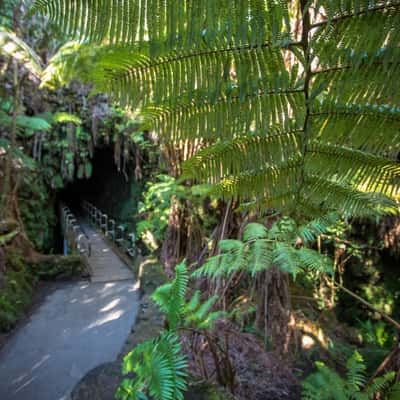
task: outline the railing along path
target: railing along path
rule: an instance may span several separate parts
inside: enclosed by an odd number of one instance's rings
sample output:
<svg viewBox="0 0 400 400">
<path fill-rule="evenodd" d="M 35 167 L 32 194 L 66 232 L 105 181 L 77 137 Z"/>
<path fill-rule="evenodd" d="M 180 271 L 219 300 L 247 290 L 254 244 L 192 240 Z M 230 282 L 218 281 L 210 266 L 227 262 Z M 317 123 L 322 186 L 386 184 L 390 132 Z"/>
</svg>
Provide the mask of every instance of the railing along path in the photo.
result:
<svg viewBox="0 0 400 400">
<path fill-rule="evenodd" d="M 123 224 L 116 225 L 116 220 L 112 218 L 94 205 L 87 201 L 83 201 L 83 209 L 91 223 L 102 231 L 106 238 L 114 243 L 124 252 L 132 258 L 137 255 L 136 242 L 136 237 L 134 233 L 128 232 L 126 226 L 122 225 Z"/>
</svg>

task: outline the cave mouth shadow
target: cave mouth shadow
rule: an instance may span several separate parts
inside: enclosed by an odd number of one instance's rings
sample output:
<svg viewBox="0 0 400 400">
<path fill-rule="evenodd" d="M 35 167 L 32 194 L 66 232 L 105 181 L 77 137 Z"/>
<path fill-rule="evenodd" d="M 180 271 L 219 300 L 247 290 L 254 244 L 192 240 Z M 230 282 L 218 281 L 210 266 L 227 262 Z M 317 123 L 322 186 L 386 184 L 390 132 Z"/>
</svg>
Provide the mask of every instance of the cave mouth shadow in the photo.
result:
<svg viewBox="0 0 400 400">
<path fill-rule="evenodd" d="M 130 162 L 126 166 L 127 174 L 118 171 L 114 158 L 114 150 L 112 146 L 105 146 L 96 149 L 93 157 L 91 161 L 92 165 L 92 174 L 90 178 L 84 178 L 80 179 L 75 176 L 74 180 L 66 185 L 59 193 L 59 201 L 67 205 L 75 215 L 82 215 L 82 203 L 85 200 L 90 202 L 105 212 L 114 215 L 115 210 L 118 210 L 118 205 L 128 200 L 130 195 L 130 188 L 133 178 L 130 171 L 134 171 Z"/>
</svg>

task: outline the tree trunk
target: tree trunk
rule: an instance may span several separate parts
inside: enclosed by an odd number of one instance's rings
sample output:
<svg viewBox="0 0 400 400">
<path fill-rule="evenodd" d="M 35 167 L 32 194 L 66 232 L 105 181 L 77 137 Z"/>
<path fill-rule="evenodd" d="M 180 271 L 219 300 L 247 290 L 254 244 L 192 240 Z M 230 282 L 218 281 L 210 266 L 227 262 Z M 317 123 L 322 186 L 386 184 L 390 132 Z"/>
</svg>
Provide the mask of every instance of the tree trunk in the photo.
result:
<svg viewBox="0 0 400 400">
<path fill-rule="evenodd" d="M 255 324 L 258 329 L 264 332 L 266 342 L 272 348 L 270 349 L 281 355 L 288 353 L 291 333 L 290 327 L 291 317 L 291 307 L 288 280 L 288 276 L 277 267 L 273 267 L 258 275 L 257 282 L 257 307 Z"/>
<path fill-rule="evenodd" d="M 14 92 L 13 107 L 12 124 L 10 132 L 10 143 L 7 151 L 7 155 L 3 187 L 3 192 L 1 202 L 2 207 L 1 216 L 3 218 L 12 217 L 12 204 L 13 203 L 12 196 L 14 191 L 13 188 L 13 164 L 14 160 L 13 157 L 16 146 L 17 126 L 17 121 L 19 102 L 18 68 L 18 66 L 15 60 L 13 60 L 13 86 Z"/>
</svg>

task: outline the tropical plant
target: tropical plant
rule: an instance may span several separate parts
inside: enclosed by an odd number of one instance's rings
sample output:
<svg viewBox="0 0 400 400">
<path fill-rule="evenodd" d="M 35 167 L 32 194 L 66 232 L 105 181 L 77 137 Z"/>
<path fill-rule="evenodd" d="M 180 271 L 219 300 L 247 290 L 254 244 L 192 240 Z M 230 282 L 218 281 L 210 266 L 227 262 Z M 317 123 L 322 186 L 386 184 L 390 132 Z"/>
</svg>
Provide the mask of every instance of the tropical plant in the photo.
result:
<svg viewBox="0 0 400 400">
<path fill-rule="evenodd" d="M 361 356 L 356 350 L 346 363 L 347 372 L 344 378 L 321 362 L 316 362 L 317 371 L 307 377 L 302 383 L 303 388 L 302 399 L 307 400 L 373 400 L 377 394 L 384 392 L 388 393 L 389 386 L 393 383 L 395 376 L 395 372 L 389 372 L 382 376 L 376 378 L 371 382 L 367 383 L 365 372 L 366 367 Z M 390 391 L 395 394 L 396 387 L 393 387 Z M 388 397 L 394 399 L 396 397 Z"/>
<path fill-rule="evenodd" d="M 282 270 L 291 274 L 295 277 L 300 271 L 315 271 L 326 273 L 332 273 L 332 262 L 329 257 L 311 248 L 304 246 L 312 241 L 318 235 L 325 231 L 328 224 L 336 220 L 337 216 L 333 214 L 327 216 L 323 219 L 313 221 L 304 226 L 298 227 L 293 219 L 284 217 L 275 222 L 270 229 L 259 223 L 248 223 L 243 232 L 243 240 L 227 239 L 219 242 L 220 253 L 208 259 L 202 267 L 195 271 L 194 276 L 200 276 L 204 275 L 212 278 L 227 277 L 240 270 L 245 270 L 254 276 L 258 273 L 274 266 L 279 266 Z"/>
<path fill-rule="evenodd" d="M 108 0 L 97 3 L 70 3 L 65 0 L 37 0 L 36 9 L 46 12 L 67 35 L 108 46 L 93 68 L 93 79 L 98 90 L 106 91 L 123 103 L 140 110 L 146 125 L 155 128 L 166 141 L 196 140 L 203 139 L 205 148 L 188 161 L 184 169 L 186 176 L 214 184 L 221 195 L 253 202 L 256 208 L 277 208 L 298 216 L 319 215 L 333 209 L 343 213 L 367 215 L 378 212 L 396 212 L 400 168 L 396 160 L 397 154 L 400 82 L 396 79 L 399 67 L 399 2 L 386 0 L 357 1 L 300 0 L 291 4 L 285 0 L 248 0 L 244 1 L 212 0 L 180 2 L 175 0 L 165 2 L 124 0 L 118 3 Z M 290 18 L 300 9 L 300 20 Z"/>
<path fill-rule="evenodd" d="M 136 376 L 132 379 L 124 379 L 117 392 L 117 397 L 123 400 L 141 400 L 148 399 L 147 395 L 157 400 L 178 400 L 183 399 L 183 394 L 186 389 L 188 376 L 186 358 L 182 353 L 182 347 L 179 336 L 180 331 L 188 328 L 195 329 L 200 332 L 212 327 L 214 321 L 221 316 L 221 312 L 212 312 L 211 310 L 216 301 L 216 297 L 212 297 L 202 304 L 200 300 L 200 292 L 196 291 L 190 300 L 186 301 L 186 296 L 189 277 L 185 263 L 181 263 L 175 267 L 175 277 L 172 281 L 157 288 L 152 297 L 155 302 L 165 314 L 165 328 L 157 338 L 145 342 L 137 346 L 124 358 L 123 367 L 123 373 L 127 374 L 133 372 Z"/>
<path fill-rule="evenodd" d="M 12 58 L 29 70 L 33 74 L 38 77 L 42 74 L 43 68 L 42 63 L 39 57 L 36 53 L 28 44 L 18 37 L 15 33 L 11 31 L 6 29 L 0 28 L 0 42 L 1 54 Z"/>
<path fill-rule="evenodd" d="M 158 337 L 140 344 L 124 358 L 123 367 L 123 374 L 134 372 L 136 376 L 134 379 L 124 379 L 117 391 L 116 397 L 123 400 L 144 400 L 149 398 L 148 395 L 157 400 L 182 400 L 186 385 L 187 372 L 186 374 L 187 363 L 186 359 L 181 353 L 181 344 L 178 337 L 175 333 L 165 332 Z"/>
<path fill-rule="evenodd" d="M 162 240 L 166 229 L 168 225 L 168 218 L 170 211 L 172 197 L 184 198 L 187 193 L 187 188 L 178 184 L 174 178 L 167 175 L 156 175 L 156 182 L 147 182 L 146 186 L 146 190 L 143 194 L 143 200 L 139 205 L 138 210 L 141 218 L 136 227 L 138 237 L 141 237 L 147 246 L 153 250 L 157 248 Z"/>
</svg>

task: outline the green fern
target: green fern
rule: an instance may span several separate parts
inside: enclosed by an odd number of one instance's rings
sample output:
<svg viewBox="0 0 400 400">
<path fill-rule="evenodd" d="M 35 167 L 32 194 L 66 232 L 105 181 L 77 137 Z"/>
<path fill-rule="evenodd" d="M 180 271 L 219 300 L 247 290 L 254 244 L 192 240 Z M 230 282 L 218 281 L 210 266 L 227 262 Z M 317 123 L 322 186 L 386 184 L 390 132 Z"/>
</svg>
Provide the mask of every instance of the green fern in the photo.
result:
<svg viewBox="0 0 400 400">
<path fill-rule="evenodd" d="M 306 378 L 302 383 L 303 390 L 302 395 L 302 400 L 373 400 L 377 394 L 387 393 L 390 390 L 393 394 L 394 388 L 390 389 L 390 385 L 393 385 L 395 374 L 391 372 L 374 379 L 370 384 L 366 385 L 365 365 L 361 356 L 356 350 L 346 363 L 347 372 L 345 379 L 336 372 L 327 367 L 323 362 L 316 362 L 317 371 Z"/>
<path fill-rule="evenodd" d="M 188 328 L 200 331 L 212 328 L 214 321 L 223 314 L 212 309 L 217 299 L 212 297 L 202 303 L 200 291 L 196 291 L 190 300 L 186 301 L 186 295 L 188 283 L 188 274 L 186 266 L 183 262 L 175 266 L 175 277 L 172 281 L 157 288 L 152 297 L 155 302 L 165 314 L 166 320 L 166 325 L 159 337 L 145 342 L 137 346 L 124 358 L 123 369 L 123 374 L 135 373 L 135 379 L 125 379 L 118 388 L 117 397 L 122 400 L 142 400 L 151 398 L 157 400 L 182 400 L 187 384 L 187 359 L 182 353 L 182 348 L 178 332 Z"/>
<path fill-rule="evenodd" d="M 122 400 L 139 400 L 148 399 L 150 395 L 155 400 L 183 400 L 183 393 L 186 389 L 187 370 L 187 362 L 185 357 L 181 353 L 181 344 L 178 336 L 174 333 L 164 332 L 156 339 L 147 341 L 135 347 L 134 350 L 124 357 L 123 368 L 123 373 L 128 374 L 132 372 L 136 375 L 134 379 L 124 379 L 117 392 L 116 397 Z"/>
<path fill-rule="evenodd" d="M 332 273 L 332 261 L 326 256 L 310 248 L 305 247 L 297 248 L 297 242 L 304 234 L 308 238 L 305 244 L 310 242 L 311 235 L 316 234 L 314 229 L 320 235 L 335 220 L 334 216 L 327 216 L 324 225 L 321 220 L 302 226 L 297 226 L 294 220 L 286 217 L 280 219 L 269 229 L 258 223 L 251 223 L 246 226 L 243 233 L 243 240 L 222 240 L 219 244 L 220 254 L 209 258 L 199 269 L 194 272 L 194 277 L 205 276 L 216 278 L 222 276 L 228 277 L 233 273 L 240 270 L 245 270 L 254 275 L 273 266 L 277 266 L 295 277 L 300 271 L 318 271 L 324 273 Z"/>
<path fill-rule="evenodd" d="M 175 267 L 175 278 L 169 283 L 163 285 L 156 289 L 152 296 L 153 300 L 165 314 L 168 329 L 174 331 L 181 327 L 194 327 L 199 329 L 208 328 L 212 326 L 213 321 L 222 315 L 220 312 L 213 312 L 211 311 L 218 298 L 214 296 L 210 297 L 207 301 L 201 304 L 200 297 L 200 292 L 197 290 L 189 301 L 186 300 L 186 295 L 189 277 L 186 265 L 183 261 Z"/>
<path fill-rule="evenodd" d="M 29 70 L 30 72 L 38 77 L 42 74 L 42 63 L 39 57 L 24 41 L 17 37 L 15 33 L 11 31 L 6 30 L 0 27 L 0 54 L 5 55 L 12 58 L 19 63 Z"/>
<path fill-rule="evenodd" d="M 166 315 L 169 329 L 174 330 L 177 328 L 183 314 L 185 303 L 185 297 L 189 278 L 185 264 L 182 262 L 175 267 L 175 279 L 170 283 L 165 284 L 156 289 L 152 296 L 152 298 L 160 308 Z"/>
<path fill-rule="evenodd" d="M 290 28 L 295 25 L 287 0 L 196 0 L 140 1 L 134 0 L 85 2 L 60 0 L 36 0 L 36 9 L 46 13 L 65 33 L 79 40 L 103 45 L 90 77 L 98 90 L 111 94 L 119 101 L 137 110 L 146 128 L 156 130 L 164 141 L 201 140 L 204 148 L 183 166 L 184 175 L 199 182 L 214 185 L 214 193 L 223 198 L 235 198 L 257 210 L 277 209 L 295 217 L 321 216 L 334 212 L 363 216 L 398 212 L 400 172 L 396 161 L 399 139 L 400 80 L 396 79 L 400 71 L 399 29 L 400 4 L 398 0 L 343 1 L 326 0 L 298 1 L 290 5 L 302 11 L 300 25 L 304 31 L 300 37 Z"/>
</svg>

